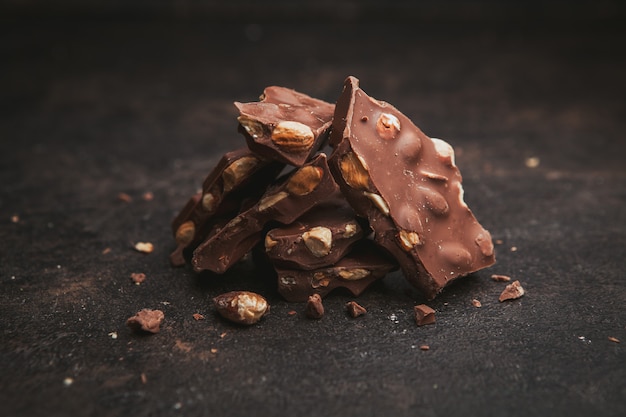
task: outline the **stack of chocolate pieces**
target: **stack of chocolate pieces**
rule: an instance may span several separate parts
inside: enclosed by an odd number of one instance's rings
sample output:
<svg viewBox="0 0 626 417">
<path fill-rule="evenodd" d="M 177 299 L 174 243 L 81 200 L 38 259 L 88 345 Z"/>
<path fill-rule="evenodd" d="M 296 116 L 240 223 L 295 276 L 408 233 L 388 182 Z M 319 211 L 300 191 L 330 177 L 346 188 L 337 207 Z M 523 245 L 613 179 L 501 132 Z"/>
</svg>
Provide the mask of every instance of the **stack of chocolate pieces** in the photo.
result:
<svg viewBox="0 0 626 417">
<path fill-rule="evenodd" d="M 239 111 L 239 128 L 248 146 L 226 154 L 204 181 L 202 191 L 191 198 L 171 225 L 178 247 L 169 258 L 175 266 L 190 262 L 195 271 L 224 272 L 255 248 L 261 247 L 276 271 L 279 293 L 289 301 L 306 301 L 312 293 L 324 296 L 336 288 L 346 288 L 355 296 L 399 266 L 409 282 L 431 299 L 453 280 L 493 264 L 495 260 L 491 236 L 478 222 L 464 201 L 460 173 L 455 164 L 453 148 L 442 140 L 429 138 L 405 116 L 392 106 L 367 96 L 354 77 L 348 77 L 336 106 L 284 87 L 267 87 L 259 102 L 235 104 Z M 332 149 L 329 157 L 321 151 L 327 144 Z"/>
</svg>

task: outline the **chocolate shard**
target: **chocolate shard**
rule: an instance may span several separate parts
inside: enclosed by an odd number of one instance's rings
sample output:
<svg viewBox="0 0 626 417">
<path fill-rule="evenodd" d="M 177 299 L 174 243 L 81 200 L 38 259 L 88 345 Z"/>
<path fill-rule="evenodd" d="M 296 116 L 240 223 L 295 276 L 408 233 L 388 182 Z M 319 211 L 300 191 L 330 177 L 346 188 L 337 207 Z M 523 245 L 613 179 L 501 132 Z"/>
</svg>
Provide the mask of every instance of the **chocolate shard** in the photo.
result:
<svg viewBox="0 0 626 417">
<path fill-rule="evenodd" d="M 325 144 L 332 121 L 334 110 L 334 105 L 285 87 L 272 86 L 266 88 L 259 102 L 244 103 L 234 102 L 240 113 L 239 120 L 240 125 L 239 130 L 245 137 L 249 148 L 258 154 L 271 159 L 295 166 L 302 166 Z"/>
<path fill-rule="evenodd" d="M 363 239 L 356 245 L 350 253 L 333 265 L 309 271 L 300 269 L 284 269 L 280 267 L 275 267 L 278 278 L 278 292 L 289 302 L 302 302 L 307 301 L 308 297 L 314 294 L 319 294 L 322 298 L 337 288 L 345 288 L 356 297 L 375 282 L 382 278 L 389 272 L 397 268 L 397 264 L 383 254 L 379 248 L 371 241 Z"/>
<path fill-rule="evenodd" d="M 267 256 L 274 264 L 289 268 L 299 268 L 305 270 L 311 270 L 334 264 L 338 261 L 349 251 L 353 244 L 362 238 L 365 234 L 364 229 L 355 215 L 352 209 L 338 192 L 337 196 L 332 198 L 326 203 L 321 204 L 311 210 L 291 224 L 275 228 L 269 231 L 265 238 L 265 248 Z"/>
<path fill-rule="evenodd" d="M 283 168 L 284 164 L 264 159 L 254 154 L 248 148 L 243 148 L 225 154 L 203 182 L 202 191 L 191 198 L 172 223 L 172 230 L 178 247 L 170 256 L 170 260 L 173 266 L 181 266 L 185 264 L 184 252 L 193 250 L 205 239 L 218 220 L 227 217 L 232 217 L 238 213 L 243 203 L 249 199 L 258 199 L 263 192 L 278 175 Z"/>
<path fill-rule="evenodd" d="M 334 149 L 329 161 L 330 168 L 343 193 L 357 214 L 367 218 L 375 234 L 375 241 L 388 250 L 398 261 L 406 278 L 430 299 L 434 298 L 443 288 L 455 279 L 491 265 L 496 262 L 490 233 L 480 225 L 464 201 L 460 172 L 455 164 L 453 148 L 442 140 L 429 138 L 403 114 L 391 105 L 371 98 L 361 89 L 356 78 L 350 77 L 345 82 L 344 89 L 337 103 L 330 142 Z"/>
<path fill-rule="evenodd" d="M 214 229 L 207 239 L 198 246 L 193 253 L 192 264 L 195 271 L 209 270 L 218 273 L 223 273 L 253 248 L 263 237 L 263 230 L 268 223 L 274 221 L 284 224 L 290 224 L 305 213 L 331 196 L 338 192 L 338 187 L 329 171 L 325 154 L 319 154 L 310 162 L 295 170 L 279 184 L 269 188 L 253 206 L 237 215 L 224 225 Z"/>
</svg>

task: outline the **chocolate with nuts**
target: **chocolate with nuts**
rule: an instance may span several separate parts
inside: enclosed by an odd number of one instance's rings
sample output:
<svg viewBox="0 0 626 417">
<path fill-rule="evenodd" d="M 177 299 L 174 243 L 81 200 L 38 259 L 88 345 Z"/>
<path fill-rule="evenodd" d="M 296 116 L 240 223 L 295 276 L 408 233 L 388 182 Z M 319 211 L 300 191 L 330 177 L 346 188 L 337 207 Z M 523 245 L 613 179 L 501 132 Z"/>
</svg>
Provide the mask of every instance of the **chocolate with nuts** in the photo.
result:
<svg viewBox="0 0 626 417">
<path fill-rule="evenodd" d="M 330 143 L 335 149 L 329 160 L 331 170 L 348 201 L 359 215 L 366 217 L 375 233 L 375 240 L 396 257 L 407 279 L 431 299 L 454 279 L 495 263 L 493 246 L 489 232 L 480 225 L 464 201 L 460 173 L 454 162 L 453 148 L 443 140 L 429 138 L 404 115 L 387 103 L 370 98 L 359 86 L 357 78 L 349 77 L 336 106 Z"/>
<path fill-rule="evenodd" d="M 268 223 L 273 221 L 285 224 L 290 224 L 305 213 L 337 192 L 338 188 L 328 169 L 326 158 L 325 154 L 320 154 L 310 162 L 291 173 L 283 182 L 267 190 L 257 203 L 247 210 L 243 211 L 218 230 L 214 231 L 211 236 L 195 249 L 192 260 L 192 265 L 196 271 L 209 270 L 218 273 L 223 273 L 253 248 L 263 237 L 263 230 Z"/>
<path fill-rule="evenodd" d="M 317 294 L 323 297 L 336 288 L 344 288 L 357 297 L 368 287 L 391 271 L 397 268 L 395 262 L 386 257 L 374 243 L 368 240 L 362 240 L 354 247 L 350 253 L 333 265 L 309 271 L 301 269 L 284 269 L 277 266 L 276 270 L 278 278 L 278 291 L 286 300 L 294 302 L 302 302 L 307 300 L 310 295 Z"/>
<path fill-rule="evenodd" d="M 235 102 L 235 106 L 239 109 L 240 130 L 244 135 L 250 149 L 260 155 L 295 166 L 302 166 L 322 147 L 327 137 L 332 121 L 334 105 L 284 87 L 271 86 L 265 89 L 260 102 L 243 103 Z"/>
<path fill-rule="evenodd" d="M 242 202 L 248 199 L 258 198 L 267 187 L 276 177 L 284 166 L 283 164 L 263 159 L 254 154 L 249 150 L 245 148 L 226 153 L 204 181 L 202 191 L 192 197 L 172 223 L 172 229 L 178 246 L 170 256 L 171 263 L 175 266 L 185 265 L 184 249 L 192 250 L 205 239 L 218 220 L 226 216 L 233 217 L 240 210 Z"/>
<path fill-rule="evenodd" d="M 346 254 L 354 243 L 363 237 L 364 233 L 363 228 L 358 222 L 353 210 L 339 194 L 327 203 L 321 204 L 316 207 L 291 224 L 273 229 L 268 232 L 264 242 L 267 255 L 273 263 L 284 267 L 310 270 L 334 264 Z"/>
<path fill-rule="evenodd" d="M 234 291 L 222 294 L 214 298 L 213 301 L 217 311 L 223 318 L 239 324 L 250 325 L 259 321 L 263 316 L 269 312 L 269 305 L 264 297 L 256 293 L 247 291 Z"/>
</svg>

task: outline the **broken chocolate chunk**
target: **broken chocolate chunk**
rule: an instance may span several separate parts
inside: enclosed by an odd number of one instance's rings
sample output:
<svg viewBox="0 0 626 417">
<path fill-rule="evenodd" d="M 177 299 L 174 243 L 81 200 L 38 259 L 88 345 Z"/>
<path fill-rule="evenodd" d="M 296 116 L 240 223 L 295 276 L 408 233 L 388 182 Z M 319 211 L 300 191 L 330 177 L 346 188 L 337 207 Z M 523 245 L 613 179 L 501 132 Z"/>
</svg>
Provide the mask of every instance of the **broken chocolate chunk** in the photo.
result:
<svg viewBox="0 0 626 417">
<path fill-rule="evenodd" d="M 407 279 L 430 299 L 434 298 L 445 286 L 455 279 L 495 263 L 493 246 L 489 232 L 480 225 L 464 201 L 460 173 L 455 164 L 453 148 L 442 140 L 429 138 L 403 114 L 389 104 L 371 98 L 360 88 L 356 78 L 349 76 L 336 106 L 330 142 L 335 149 L 329 160 L 329 166 L 344 195 L 357 213 L 367 218 L 375 234 L 375 241 L 388 250 L 398 261 Z"/>
<path fill-rule="evenodd" d="M 324 307 L 322 301 L 322 299 L 319 294 L 313 294 L 309 296 L 305 307 L 305 314 L 308 318 L 313 319 L 321 319 L 324 314 Z"/>
<path fill-rule="evenodd" d="M 347 303 L 346 304 L 346 309 L 349 315 L 353 318 L 355 318 L 363 315 L 367 313 L 367 310 L 356 302 L 355 301 L 351 301 Z"/>
<path fill-rule="evenodd" d="M 126 324 L 132 331 L 136 332 L 159 333 L 160 329 L 160 326 L 164 319 L 164 314 L 161 310 L 143 309 L 133 316 L 127 319 Z"/>
<path fill-rule="evenodd" d="M 340 260 L 350 249 L 353 244 L 364 236 L 364 232 L 352 209 L 338 192 L 328 203 L 321 204 L 311 210 L 291 224 L 270 230 L 265 237 L 265 248 L 267 255 L 273 263 L 288 268 L 298 268 L 309 270 L 331 265 Z"/>
<path fill-rule="evenodd" d="M 310 295 L 319 294 L 322 298 L 336 288 L 345 288 L 355 296 L 359 295 L 368 287 L 391 271 L 397 268 L 396 263 L 384 255 L 380 249 L 372 242 L 368 240 L 363 240 L 353 247 L 352 251 L 334 265 L 313 270 L 293 269 L 286 269 L 276 266 L 276 270 L 278 277 L 278 291 L 286 300 L 294 302 L 302 302 L 307 300 Z"/>
<path fill-rule="evenodd" d="M 232 291 L 220 295 L 214 298 L 213 302 L 218 313 L 224 318 L 235 323 L 246 325 L 250 325 L 258 322 L 265 315 L 269 312 L 269 305 L 264 297 L 256 293 L 248 291 Z"/>
<path fill-rule="evenodd" d="M 273 221 L 288 225 L 317 205 L 325 201 L 327 197 L 336 194 L 338 187 L 329 172 L 325 154 L 319 154 L 312 161 L 297 169 L 279 184 L 267 190 L 255 205 L 234 217 L 226 224 L 213 232 L 206 240 L 195 249 L 192 260 L 192 265 L 197 272 L 204 270 L 210 270 L 217 273 L 223 273 L 253 248 L 263 238 L 263 229 L 268 223 Z"/>
<path fill-rule="evenodd" d="M 225 154 L 203 182 L 202 191 L 191 198 L 172 223 L 172 228 L 177 246 L 176 250 L 169 256 L 172 266 L 181 266 L 185 264 L 184 250 L 191 251 L 206 238 L 210 231 L 221 218 L 235 216 L 246 200 L 258 198 L 284 167 L 281 163 L 273 162 L 260 158 L 247 149 L 243 148 Z"/>
<path fill-rule="evenodd" d="M 435 310 L 425 304 L 421 304 L 414 307 L 415 319 L 418 326 L 421 326 L 435 323 Z"/>
<path fill-rule="evenodd" d="M 331 126 L 334 109 L 334 105 L 284 87 L 271 86 L 266 88 L 259 102 L 244 103 L 234 102 L 240 113 L 239 119 L 240 125 L 240 130 L 244 135 L 250 149 L 256 153 L 270 159 L 296 166 L 302 166 L 323 146 Z"/>
</svg>

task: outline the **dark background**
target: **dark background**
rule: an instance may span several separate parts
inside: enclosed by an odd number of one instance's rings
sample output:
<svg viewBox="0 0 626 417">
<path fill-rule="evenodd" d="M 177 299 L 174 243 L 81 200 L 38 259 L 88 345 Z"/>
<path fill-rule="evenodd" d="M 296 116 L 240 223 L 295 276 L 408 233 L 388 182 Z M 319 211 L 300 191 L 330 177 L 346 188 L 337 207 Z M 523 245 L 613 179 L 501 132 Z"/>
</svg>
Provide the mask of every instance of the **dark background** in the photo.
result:
<svg viewBox="0 0 626 417">
<path fill-rule="evenodd" d="M 626 414 L 626 331 L 624 257 L 626 253 L 626 52 L 625 7 L 618 1 L 420 1 L 416 2 L 192 1 L 4 1 L 0 7 L 0 416 L 129 416 L 299 415 L 304 416 L 578 415 L 616 416 Z M 271 278 L 247 261 L 221 277 L 169 267 L 167 256 L 174 247 L 168 224 L 223 153 L 244 144 L 237 132 L 233 101 L 255 100 L 266 85 L 283 85 L 334 102 L 347 75 L 358 76 L 366 93 L 395 105 L 431 136 L 445 138 L 455 147 L 469 207 L 497 241 L 497 264 L 457 282 L 430 304 L 437 312 L 437 324 L 418 328 L 412 319 L 412 306 L 426 301 L 395 272 L 357 299 L 369 312 L 358 320 L 347 317 L 342 306 L 354 297 L 339 292 L 325 299 L 326 316 L 318 322 L 304 318 L 302 305 L 282 301 Z M 216 318 L 210 298 L 230 289 L 250 289 L 265 295 L 272 305 L 271 314 L 254 327 L 240 328 Z M 140 337 L 126 329 L 125 320 L 141 308 L 160 308 L 167 315 L 160 334 Z M 496 299 L 505 285 L 489 279 L 496 272 L 520 280 L 528 293 L 519 300 L 500 304 Z M 156 251 L 146 255 L 132 250 L 137 241 L 152 241 Z M 136 287 L 129 278 L 132 272 L 145 272 L 147 281 Z M 540 158 L 537 168 L 525 166 L 529 157 Z M 129 203 L 116 198 L 121 191 L 133 198 Z M 194 321 L 193 313 L 205 314 L 206 321 Z M 141 196 L 149 190 L 155 197 L 148 202 Z M 472 307 L 471 299 L 481 300 L 482 308 Z"/>
</svg>

